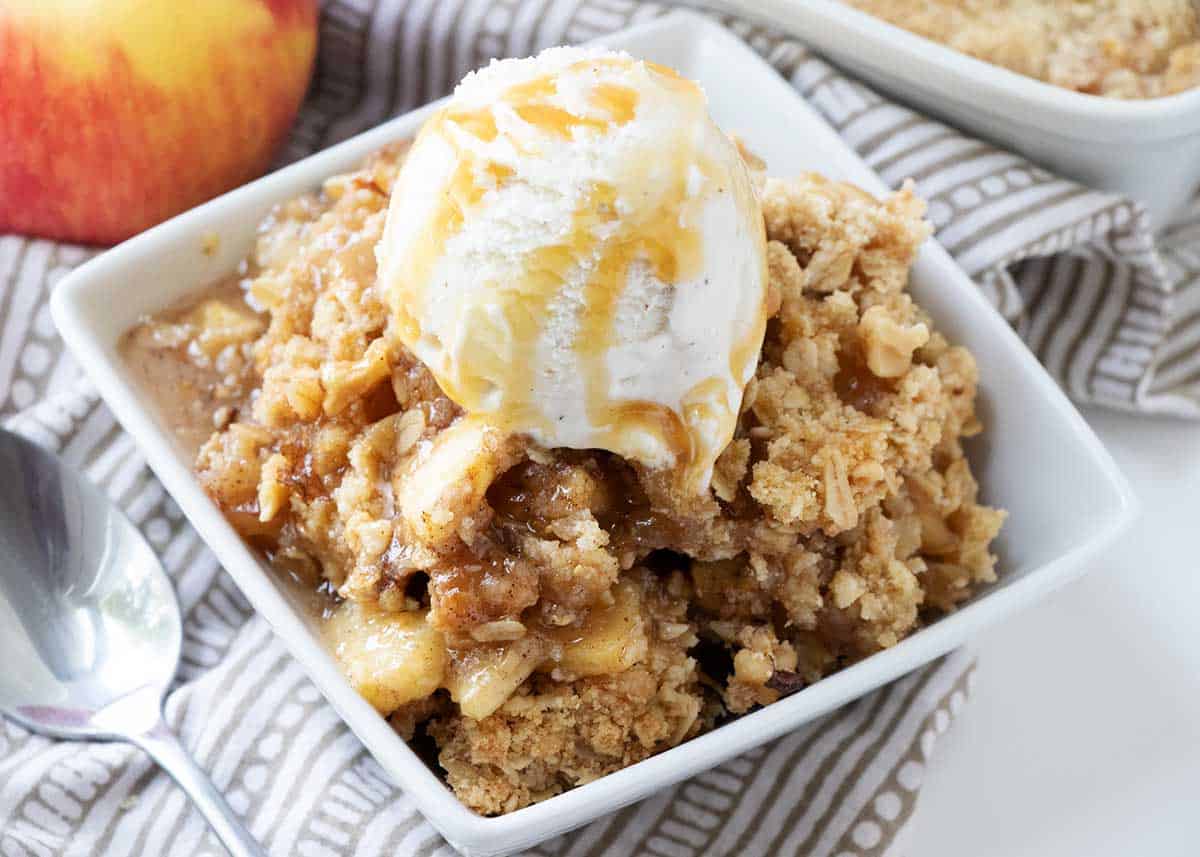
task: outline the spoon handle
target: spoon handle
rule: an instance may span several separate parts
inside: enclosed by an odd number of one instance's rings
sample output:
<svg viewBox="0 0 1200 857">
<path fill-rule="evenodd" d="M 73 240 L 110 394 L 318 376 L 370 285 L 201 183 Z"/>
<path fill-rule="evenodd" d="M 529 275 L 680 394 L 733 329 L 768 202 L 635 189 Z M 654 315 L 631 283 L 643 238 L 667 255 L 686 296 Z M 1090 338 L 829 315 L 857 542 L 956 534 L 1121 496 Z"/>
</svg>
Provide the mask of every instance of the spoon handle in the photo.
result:
<svg viewBox="0 0 1200 857">
<path fill-rule="evenodd" d="M 148 732 L 131 737 L 131 741 L 141 748 L 160 766 L 164 769 L 188 796 L 232 857 L 267 857 L 266 853 L 251 836 L 241 821 L 179 740 L 160 719 Z"/>
</svg>

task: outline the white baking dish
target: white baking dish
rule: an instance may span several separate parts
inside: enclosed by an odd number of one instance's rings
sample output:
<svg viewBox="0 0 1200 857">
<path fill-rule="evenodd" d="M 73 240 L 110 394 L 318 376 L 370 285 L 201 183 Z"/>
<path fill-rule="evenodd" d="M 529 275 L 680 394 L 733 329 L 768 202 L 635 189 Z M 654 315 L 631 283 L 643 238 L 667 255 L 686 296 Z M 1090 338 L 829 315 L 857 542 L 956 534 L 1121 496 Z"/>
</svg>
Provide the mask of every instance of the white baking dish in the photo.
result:
<svg viewBox="0 0 1200 857">
<path fill-rule="evenodd" d="M 982 372 L 981 414 L 989 430 L 971 451 L 987 500 L 1012 512 L 998 545 L 1001 580 L 964 607 L 899 644 L 786 699 L 663 754 L 542 803 L 499 818 L 483 818 L 466 809 L 344 679 L 320 643 L 303 601 L 290 592 L 245 544 L 202 492 L 184 457 L 116 352 L 120 336 L 142 316 L 159 310 L 233 270 L 252 245 L 257 224 L 273 204 L 317 187 L 323 178 L 351 168 L 380 145 L 413 134 L 429 108 L 398 119 L 193 210 L 98 257 L 65 279 L 53 295 L 53 313 L 62 335 L 122 424 L 134 436 L 155 472 L 222 563 L 352 729 L 433 824 L 463 853 L 480 856 L 510 853 L 577 826 L 787 732 L 923 664 L 967 640 L 981 628 L 1054 589 L 1083 570 L 1087 559 L 1115 537 L 1135 515 L 1136 502 L 1106 451 L 1031 354 L 940 247 L 929 241 L 914 271 L 914 292 L 948 336 L 973 348 Z M 743 136 L 777 173 L 817 170 L 879 192 L 883 185 L 794 91 L 739 40 L 705 18 L 678 13 L 606 39 L 607 43 L 672 66 L 704 83 L 719 123 Z M 202 253 L 203 238 L 218 237 L 215 255 Z"/>
<path fill-rule="evenodd" d="M 693 0 L 692 5 L 735 12 L 789 31 L 833 61 L 879 89 L 925 112 L 1090 186 L 1125 194 L 1145 203 L 1157 228 L 1167 224 L 1200 189 L 1200 88 L 1164 98 L 1128 101 L 1087 95 L 1057 87 L 965 55 L 832 0 Z"/>
</svg>

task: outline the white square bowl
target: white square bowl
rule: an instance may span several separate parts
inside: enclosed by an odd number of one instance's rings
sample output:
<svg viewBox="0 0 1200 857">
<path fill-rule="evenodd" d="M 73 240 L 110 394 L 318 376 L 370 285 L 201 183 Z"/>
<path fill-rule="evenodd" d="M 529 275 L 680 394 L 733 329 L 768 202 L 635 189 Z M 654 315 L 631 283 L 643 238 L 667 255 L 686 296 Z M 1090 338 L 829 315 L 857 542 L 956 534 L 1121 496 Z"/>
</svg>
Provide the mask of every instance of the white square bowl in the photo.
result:
<svg viewBox="0 0 1200 857">
<path fill-rule="evenodd" d="M 1085 94 L 1059 87 L 971 57 L 834 0 L 683 0 L 691 5 L 736 13 L 788 31 L 867 82 L 933 116 L 1025 156 L 1086 185 L 1127 195 L 1145 204 L 1154 228 L 1162 228 L 1183 210 L 1200 188 L 1200 88 L 1160 98 L 1126 100 Z"/>
<path fill-rule="evenodd" d="M 52 297 L 53 315 L 63 337 L 164 485 L 258 611 L 266 619 L 350 727 L 431 822 L 461 852 L 476 857 L 508 854 L 580 825 L 783 734 L 949 651 L 989 624 L 1068 581 L 1132 520 L 1136 502 L 1105 449 L 1023 344 L 940 247 L 931 241 L 923 248 L 913 273 L 913 293 L 952 340 L 968 345 L 976 355 L 982 376 L 980 411 L 988 430 L 970 450 L 987 502 L 1009 508 L 1011 516 L 998 542 L 1000 580 L 957 612 L 921 630 L 893 648 L 870 657 L 798 693 L 657 756 L 533 806 L 496 818 L 484 818 L 467 809 L 348 684 L 320 642 L 303 602 L 244 543 L 195 481 L 187 458 L 157 415 L 151 395 L 140 389 L 117 353 L 120 337 L 145 314 L 157 312 L 232 271 L 252 247 L 257 224 L 274 204 L 317 187 L 324 178 L 352 168 L 380 145 L 412 135 L 429 112 L 428 107 L 388 123 L 175 218 L 94 259 L 62 281 Z M 679 12 L 606 39 L 607 44 L 674 67 L 704 84 L 718 123 L 743 137 L 777 175 L 815 169 L 881 194 L 885 186 L 783 80 L 733 35 L 704 18 Z M 202 240 L 218 237 L 216 254 L 202 253 Z"/>
</svg>

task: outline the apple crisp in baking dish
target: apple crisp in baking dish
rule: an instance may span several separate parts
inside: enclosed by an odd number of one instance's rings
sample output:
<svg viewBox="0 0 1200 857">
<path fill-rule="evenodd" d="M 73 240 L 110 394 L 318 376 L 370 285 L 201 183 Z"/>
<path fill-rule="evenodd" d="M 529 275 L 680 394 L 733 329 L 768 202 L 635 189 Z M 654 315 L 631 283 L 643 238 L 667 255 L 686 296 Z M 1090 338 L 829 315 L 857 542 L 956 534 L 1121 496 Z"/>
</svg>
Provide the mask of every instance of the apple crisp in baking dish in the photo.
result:
<svg viewBox="0 0 1200 857">
<path fill-rule="evenodd" d="M 328 645 L 351 683 L 408 740 L 431 747 L 448 783 L 466 804 L 485 815 L 508 812 L 641 760 L 893 644 L 995 578 L 989 548 L 1004 515 L 982 504 L 961 441 L 982 430 L 975 413 L 976 366 L 969 352 L 946 341 L 906 292 L 908 269 L 927 230 L 920 203 L 907 188 L 883 200 L 812 174 L 781 180 L 754 173 L 765 221 L 770 318 L 756 371 L 745 391 L 733 439 L 716 460 L 709 491 L 681 492 L 659 472 L 609 452 L 544 447 L 461 410 L 389 330 L 389 315 L 376 289 L 376 255 L 393 184 L 407 147 L 400 144 L 271 213 L 239 274 L 190 303 L 140 324 L 122 348 L 179 438 L 196 450 L 195 473 L 236 529 L 282 571 L 318 594 Z"/>
<path fill-rule="evenodd" d="M 1184 91 L 1200 84 L 1200 12 L 1194 0 L 990 0 L 842 0 L 852 6 L 912 32 L 979 59 L 1064 88 L 1107 97 L 1131 99 L 1160 97 Z"/>
</svg>

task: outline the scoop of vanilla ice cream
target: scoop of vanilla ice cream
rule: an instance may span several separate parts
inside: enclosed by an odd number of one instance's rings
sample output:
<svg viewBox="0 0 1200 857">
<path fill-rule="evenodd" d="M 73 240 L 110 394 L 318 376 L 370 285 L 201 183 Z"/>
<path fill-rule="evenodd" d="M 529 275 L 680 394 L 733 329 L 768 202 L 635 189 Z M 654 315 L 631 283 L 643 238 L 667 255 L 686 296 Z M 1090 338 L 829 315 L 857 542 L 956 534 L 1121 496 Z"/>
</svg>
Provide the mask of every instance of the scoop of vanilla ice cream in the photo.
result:
<svg viewBox="0 0 1200 857">
<path fill-rule="evenodd" d="M 544 446 L 607 449 L 652 468 L 671 468 L 698 490 L 708 487 L 714 461 L 732 437 L 745 385 L 754 373 L 765 329 L 767 296 L 764 223 L 754 188 L 738 150 L 711 120 L 702 90 L 664 67 L 600 49 L 552 48 L 533 58 L 498 61 L 461 81 L 448 105 L 427 122 L 411 148 L 395 184 L 384 235 L 377 249 L 382 293 L 392 314 L 392 332 L 429 368 L 446 394 L 470 413 L 481 414 L 510 431 L 527 433 Z"/>
</svg>

